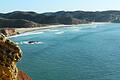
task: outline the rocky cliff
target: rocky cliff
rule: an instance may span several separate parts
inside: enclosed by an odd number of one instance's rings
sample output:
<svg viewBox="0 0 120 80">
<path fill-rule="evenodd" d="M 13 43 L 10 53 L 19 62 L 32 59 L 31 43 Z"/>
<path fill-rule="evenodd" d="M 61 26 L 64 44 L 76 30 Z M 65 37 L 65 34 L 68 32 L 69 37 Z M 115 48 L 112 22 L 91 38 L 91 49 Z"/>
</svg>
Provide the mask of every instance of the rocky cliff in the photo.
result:
<svg viewBox="0 0 120 80">
<path fill-rule="evenodd" d="M 22 52 L 19 46 L 15 44 L 15 43 L 8 39 L 2 34 L 0 36 L 0 80 L 19 80 L 17 79 L 22 80 L 31 80 L 31 78 L 27 76 L 24 72 L 19 71 L 16 65 L 19 60 L 20 62 L 20 60 L 22 56 Z"/>
<path fill-rule="evenodd" d="M 20 33 L 15 30 L 17 29 L 11 28 L 5 28 L 3 29 L 4 28 L 0 29 L 0 33 L 4 34 L 6 36 L 10 36 L 15 35 Z"/>
</svg>

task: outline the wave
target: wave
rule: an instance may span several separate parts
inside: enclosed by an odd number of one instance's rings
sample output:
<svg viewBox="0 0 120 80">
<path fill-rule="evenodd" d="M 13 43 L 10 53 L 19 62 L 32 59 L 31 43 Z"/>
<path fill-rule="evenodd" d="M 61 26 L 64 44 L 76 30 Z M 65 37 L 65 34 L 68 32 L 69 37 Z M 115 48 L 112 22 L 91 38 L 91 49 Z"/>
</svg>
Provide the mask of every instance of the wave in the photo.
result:
<svg viewBox="0 0 120 80">
<path fill-rule="evenodd" d="M 60 31 L 58 30 L 49 30 L 47 31 L 54 32 Z"/>
<path fill-rule="evenodd" d="M 8 38 L 20 37 L 21 36 L 25 36 L 37 34 L 41 34 L 45 32 L 28 32 L 26 33 L 19 34 L 17 35 L 11 36 Z"/>
<path fill-rule="evenodd" d="M 45 29 L 40 31 L 49 32 L 55 32 L 60 30 L 54 29 Z"/>
<path fill-rule="evenodd" d="M 74 29 L 71 31 L 79 32 L 81 30 L 79 29 Z"/>
<path fill-rule="evenodd" d="M 65 32 L 63 31 L 59 31 L 61 32 L 57 32 L 54 34 L 63 34 Z"/>
</svg>

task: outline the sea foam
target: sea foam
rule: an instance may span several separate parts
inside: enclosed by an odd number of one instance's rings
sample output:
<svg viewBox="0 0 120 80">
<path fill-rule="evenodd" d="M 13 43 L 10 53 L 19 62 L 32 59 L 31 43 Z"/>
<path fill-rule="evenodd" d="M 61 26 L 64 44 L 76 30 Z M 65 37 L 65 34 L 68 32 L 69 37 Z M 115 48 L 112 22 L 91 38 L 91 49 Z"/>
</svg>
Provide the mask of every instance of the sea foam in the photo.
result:
<svg viewBox="0 0 120 80">
<path fill-rule="evenodd" d="M 36 44 L 44 44 L 44 42 L 39 41 L 31 43 L 28 42 L 30 41 L 20 41 L 22 42 L 17 42 L 17 44 L 26 44 L 28 45 L 33 44 L 31 45 Z"/>
<path fill-rule="evenodd" d="M 63 31 L 59 31 L 61 32 L 57 32 L 54 34 L 63 34 L 65 32 Z"/>
<path fill-rule="evenodd" d="M 19 37 L 21 36 L 25 36 L 37 34 L 41 34 L 45 32 L 27 32 L 25 33 L 20 34 L 12 36 L 8 37 L 10 38 Z"/>
</svg>

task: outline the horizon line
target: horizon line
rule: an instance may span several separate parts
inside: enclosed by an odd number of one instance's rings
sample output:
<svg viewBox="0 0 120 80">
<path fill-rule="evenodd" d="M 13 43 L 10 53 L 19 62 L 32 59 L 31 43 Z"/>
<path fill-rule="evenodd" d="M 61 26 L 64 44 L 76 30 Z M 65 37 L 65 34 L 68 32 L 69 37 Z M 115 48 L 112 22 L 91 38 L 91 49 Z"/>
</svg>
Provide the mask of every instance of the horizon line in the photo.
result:
<svg viewBox="0 0 120 80">
<path fill-rule="evenodd" d="M 62 11 L 67 12 L 73 12 L 77 11 L 90 12 L 98 12 L 111 11 L 120 11 L 120 10 L 114 10 L 110 9 L 112 10 L 94 10 L 96 11 L 90 10 L 64 10 L 52 11 L 39 12 L 34 10 L 15 10 L 7 12 L 0 12 L 2 13 L 6 13 L 4 14 L 15 12 L 33 12 L 41 14 L 44 13 L 54 13 Z"/>
</svg>

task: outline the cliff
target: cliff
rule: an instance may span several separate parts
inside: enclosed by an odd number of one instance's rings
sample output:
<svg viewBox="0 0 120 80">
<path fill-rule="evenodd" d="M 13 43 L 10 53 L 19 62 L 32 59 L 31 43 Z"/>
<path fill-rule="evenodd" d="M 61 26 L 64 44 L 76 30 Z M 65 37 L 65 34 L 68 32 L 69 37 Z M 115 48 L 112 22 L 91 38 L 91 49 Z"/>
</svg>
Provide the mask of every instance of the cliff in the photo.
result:
<svg viewBox="0 0 120 80">
<path fill-rule="evenodd" d="M 10 36 L 15 35 L 20 33 L 15 30 L 17 29 L 11 28 L 3 28 L 5 29 L 0 29 L 0 33 L 4 34 L 6 36 Z"/>
<path fill-rule="evenodd" d="M 22 80 L 31 80 L 31 78 L 27 76 L 24 72 L 19 71 L 16 65 L 17 63 L 18 62 L 19 62 L 22 56 L 22 52 L 19 46 L 15 44 L 15 43 L 8 39 L 3 35 L 1 33 L 0 38 L 0 80 L 19 80 L 17 79 Z"/>
</svg>

